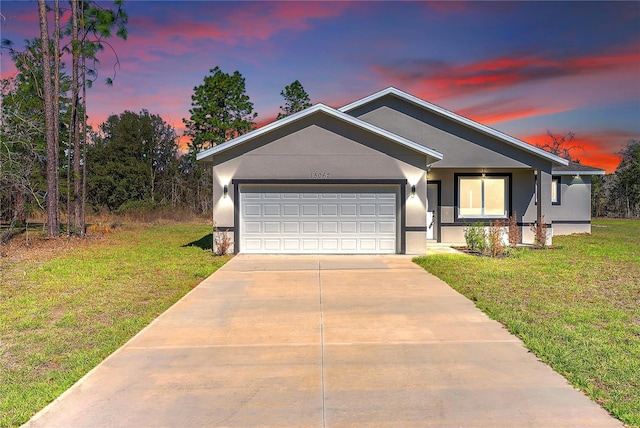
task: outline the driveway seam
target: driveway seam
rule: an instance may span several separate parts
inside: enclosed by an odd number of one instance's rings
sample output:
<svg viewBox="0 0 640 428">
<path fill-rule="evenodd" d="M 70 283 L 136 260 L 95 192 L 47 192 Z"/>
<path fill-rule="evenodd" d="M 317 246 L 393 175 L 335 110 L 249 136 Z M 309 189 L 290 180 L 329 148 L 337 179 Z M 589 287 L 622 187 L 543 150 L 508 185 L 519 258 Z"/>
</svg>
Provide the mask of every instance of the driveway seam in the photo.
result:
<svg viewBox="0 0 640 428">
<path fill-rule="evenodd" d="M 321 382 L 322 404 L 322 424 L 323 428 L 326 428 L 325 405 L 325 383 L 324 360 L 324 335 L 323 312 L 322 291 L 320 262 L 318 260 L 318 282 L 320 314 L 320 329 L 321 361 Z"/>
</svg>

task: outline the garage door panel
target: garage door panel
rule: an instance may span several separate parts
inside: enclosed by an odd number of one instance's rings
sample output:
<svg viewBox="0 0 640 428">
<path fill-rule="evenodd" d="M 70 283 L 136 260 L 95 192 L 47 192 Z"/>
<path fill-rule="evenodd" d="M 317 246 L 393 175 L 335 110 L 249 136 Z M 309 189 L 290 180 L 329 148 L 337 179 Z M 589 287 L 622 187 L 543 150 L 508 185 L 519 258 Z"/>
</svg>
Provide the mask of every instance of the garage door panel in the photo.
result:
<svg viewBox="0 0 640 428">
<path fill-rule="evenodd" d="M 248 221 L 246 222 L 245 223 L 245 233 L 250 234 L 260 234 L 261 232 L 261 227 L 262 223 L 257 221 Z"/>
<path fill-rule="evenodd" d="M 305 251 L 318 251 L 319 249 L 319 240 L 317 239 L 302 239 L 302 249 Z"/>
<path fill-rule="evenodd" d="M 322 225 L 321 230 L 322 234 L 337 234 L 338 232 L 338 222 L 322 222 Z"/>
<path fill-rule="evenodd" d="M 281 232 L 281 223 L 279 222 L 274 221 L 270 221 L 268 222 L 264 222 L 264 233 L 267 234 L 280 234 Z"/>
<path fill-rule="evenodd" d="M 395 232 L 395 223 L 393 222 L 379 222 L 377 223 L 378 227 L 378 233 L 381 234 L 390 234 Z"/>
<path fill-rule="evenodd" d="M 393 217 L 395 218 L 396 213 L 395 204 L 379 204 L 378 207 L 378 216 L 381 217 Z"/>
<path fill-rule="evenodd" d="M 290 189 L 279 192 L 271 190 L 263 193 L 253 191 L 244 193 L 240 188 L 240 251 L 258 253 L 396 253 L 397 214 L 396 203 L 397 193 L 391 190 L 387 192 L 364 191 L 360 192 L 294 192 Z"/>
<path fill-rule="evenodd" d="M 302 233 L 305 234 L 318 234 L 320 229 L 319 226 L 319 222 L 310 222 L 304 221 L 306 222 L 302 222 Z"/>
<path fill-rule="evenodd" d="M 343 251 L 348 251 L 353 252 L 357 251 L 357 239 L 341 239 L 340 242 L 340 249 Z"/>
<path fill-rule="evenodd" d="M 256 239 L 246 238 L 244 239 L 243 240 L 243 251 L 251 252 L 252 251 L 258 251 L 262 250 L 262 239 Z"/>
<path fill-rule="evenodd" d="M 341 221 L 340 224 L 340 233 L 357 233 L 357 223 L 354 221 Z"/>
<path fill-rule="evenodd" d="M 359 222 L 359 233 L 364 234 L 375 234 L 376 232 L 376 222 L 372 221 L 363 221 Z"/>
<path fill-rule="evenodd" d="M 254 204 L 248 203 L 244 205 L 244 215 L 247 217 L 261 217 L 261 210 L 262 206 L 258 204 Z"/>
<path fill-rule="evenodd" d="M 303 204 L 302 207 L 302 216 L 310 216 L 317 217 L 319 213 L 319 205 L 315 204 Z"/>
<path fill-rule="evenodd" d="M 300 240 L 298 239 L 283 239 L 283 249 L 286 251 L 299 251 L 300 249 Z"/>
<path fill-rule="evenodd" d="M 300 214 L 300 206 L 298 205 L 288 204 L 284 204 L 283 207 L 283 215 L 286 216 L 298 217 Z"/>
<path fill-rule="evenodd" d="M 297 222 L 290 221 L 286 221 L 284 222 L 283 223 L 283 233 L 288 234 L 296 234 L 296 235 L 300 233 L 300 223 L 296 221 Z"/>
<path fill-rule="evenodd" d="M 323 204 L 321 207 L 321 215 L 324 216 L 337 216 L 338 214 L 338 205 L 336 204 L 331 203 L 329 204 Z"/>
<path fill-rule="evenodd" d="M 353 204 L 344 204 L 340 206 L 340 215 L 343 216 L 350 216 L 355 217 L 357 214 L 357 205 Z"/>
<path fill-rule="evenodd" d="M 264 246 L 266 251 L 280 251 L 281 249 L 281 244 L 280 246 L 281 240 L 279 239 L 264 239 Z"/>
<path fill-rule="evenodd" d="M 387 239 L 381 239 L 378 241 L 379 247 L 382 251 L 383 250 L 391 251 L 395 249 L 395 240 Z"/>
<path fill-rule="evenodd" d="M 262 215 L 266 217 L 267 216 L 279 217 L 281 212 L 281 205 L 277 204 L 273 204 L 269 203 L 270 204 L 264 204 L 263 206 Z"/>
<path fill-rule="evenodd" d="M 327 239 L 323 238 L 322 240 L 321 238 L 321 247 L 323 251 L 334 251 L 338 249 L 338 239 Z"/>
<path fill-rule="evenodd" d="M 375 251 L 376 249 L 376 239 L 360 239 L 360 250 L 369 251 Z"/>
</svg>

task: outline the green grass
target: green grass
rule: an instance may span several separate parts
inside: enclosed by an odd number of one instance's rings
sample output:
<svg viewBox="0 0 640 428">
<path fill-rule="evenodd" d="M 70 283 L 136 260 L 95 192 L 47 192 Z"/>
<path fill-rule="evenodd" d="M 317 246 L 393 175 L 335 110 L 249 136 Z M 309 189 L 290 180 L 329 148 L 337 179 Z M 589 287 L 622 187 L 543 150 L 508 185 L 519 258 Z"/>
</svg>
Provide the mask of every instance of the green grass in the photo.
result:
<svg viewBox="0 0 640 428">
<path fill-rule="evenodd" d="M 213 256 L 206 248 L 210 226 L 192 225 L 161 225 L 120 230 L 103 239 L 86 242 L 51 257 L 28 259 L 12 266 L 5 263 L 0 271 L 0 426 L 16 426 L 25 422 L 74 383 L 225 262 L 229 258 Z"/>
<path fill-rule="evenodd" d="M 640 427 L 640 221 L 622 220 L 599 220 L 594 222 L 591 235 L 558 236 L 553 238 L 554 248 L 546 250 L 523 250 L 515 252 L 513 258 L 495 259 L 462 255 L 433 255 L 414 259 L 416 263 L 445 281 L 455 289 L 467 297 L 492 318 L 501 322 L 513 333 L 522 339 L 526 347 L 616 417 L 629 426 Z"/>
</svg>

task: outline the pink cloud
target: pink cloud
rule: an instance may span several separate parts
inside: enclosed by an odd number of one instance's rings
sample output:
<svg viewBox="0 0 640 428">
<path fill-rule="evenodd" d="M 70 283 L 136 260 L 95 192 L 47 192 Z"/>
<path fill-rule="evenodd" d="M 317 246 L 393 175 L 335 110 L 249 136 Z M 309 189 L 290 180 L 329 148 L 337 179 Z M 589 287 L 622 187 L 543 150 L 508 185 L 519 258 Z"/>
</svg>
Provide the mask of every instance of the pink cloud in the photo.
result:
<svg viewBox="0 0 640 428">
<path fill-rule="evenodd" d="M 637 67 L 640 60 L 640 49 L 637 44 L 617 51 L 588 56 L 569 58 L 543 58 L 531 56 L 519 57 L 501 57 L 460 65 L 434 61 L 415 61 L 389 65 L 378 64 L 371 66 L 372 70 L 384 79 L 412 87 L 414 92 L 431 99 L 499 89 L 525 83 L 554 79 L 559 77 L 592 74 L 615 69 L 632 68 L 637 72 Z"/>
</svg>

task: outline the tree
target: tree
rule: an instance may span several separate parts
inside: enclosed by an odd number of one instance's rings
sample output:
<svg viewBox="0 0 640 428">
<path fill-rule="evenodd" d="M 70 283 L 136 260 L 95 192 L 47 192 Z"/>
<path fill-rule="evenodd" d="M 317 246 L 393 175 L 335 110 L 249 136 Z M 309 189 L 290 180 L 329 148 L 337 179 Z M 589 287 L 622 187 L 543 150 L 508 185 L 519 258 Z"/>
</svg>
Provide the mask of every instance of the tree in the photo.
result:
<svg viewBox="0 0 640 428">
<path fill-rule="evenodd" d="M 536 146 L 553 154 L 574 162 L 580 162 L 580 160 L 574 156 L 574 152 L 579 150 L 584 152 L 583 147 L 578 143 L 574 142 L 575 134 L 572 132 L 567 132 L 563 135 L 558 135 L 554 134 L 549 130 L 547 128 L 546 133 L 549 138 L 548 142 L 541 144 L 536 144 Z"/>
<path fill-rule="evenodd" d="M 25 223 L 27 214 L 33 207 L 46 211 L 44 197 L 47 193 L 46 180 L 46 169 L 47 161 L 46 150 L 44 100 L 43 88 L 44 84 L 41 39 L 25 40 L 25 49 L 21 51 L 14 50 L 10 41 L 3 41 L 3 47 L 7 48 L 18 72 L 15 76 L 0 81 L 2 100 L 0 122 L 1 129 L 0 138 L 0 202 L 0 217 L 4 220 L 16 219 L 11 224 Z M 65 95 L 70 85 L 68 76 L 61 70 L 59 75 L 58 108 L 58 137 L 66 132 L 65 122 L 68 118 L 69 100 Z M 52 162 L 58 171 L 60 160 Z M 62 152 L 58 151 L 58 159 Z"/>
<path fill-rule="evenodd" d="M 84 234 L 85 224 L 86 176 L 86 139 L 86 88 L 92 86 L 93 80 L 87 80 L 87 75 L 97 77 L 98 52 L 103 51 L 105 46 L 112 46 L 105 40 L 113 36 L 112 31 L 116 29 L 116 36 L 126 41 L 128 16 L 123 7 L 123 0 L 116 0 L 114 9 L 106 8 L 95 1 L 85 1 L 71 0 L 71 15 L 66 33 L 72 36 L 68 49 L 72 56 L 72 101 L 72 110 L 69 139 L 70 143 L 68 154 L 73 160 L 73 174 L 67 177 L 73 177 L 73 208 L 74 226 L 80 234 Z M 93 63 L 93 67 L 88 71 L 86 67 L 87 60 Z M 113 85 L 113 79 L 109 77 L 105 80 L 108 86 Z M 116 63 L 114 67 L 114 74 L 119 61 L 115 52 L 116 56 Z M 82 97 L 79 96 L 82 88 Z"/>
<path fill-rule="evenodd" d="M 0 113 L 0 221 L 9 221 L 9 227 L 5 232 L 0 234 L 0 244 L 5 242 L 12 236 L 15 226 L 27 222 L 27 207 L 31 201 L 44 211 L 45 179 L 45 147 L 43 143 L 44 137 L 42 131 L 44 127 L 42 110 L 30 108 L 30 104 L 34 101 L 32 92 L 27 93 L 30 97 L 20 92 L 25 89 L 18 84 L 18 77 L 0 81 L 2 101 Z"/>
<path fill-rule="evenodd" d="M 45 0 L 38 0 L 38 6 L 40 30 L 40 36 L 42 47 L 43 91 L 45 119 L 45 132 L 47 164 L 47 195 L 46 199 L 47 207 L 47 229 L 49 237 L 55 237 L 59 236 L 58 184 L 59 185 L 57 158 L 58 154 L 57 138 L 55 134 L 57 118 L 53 92 L 51 67 L 52 61 L 52 55 L 50 51 L 48 23 L 47 20 L 47 11 Z M 54 31 L 60 30 L 55 27 Z"/>
<path fill-rule="evenodd" d="M 183 119 L 186 126 L 185 135 L 192 137 L 190 149 L 195 152 L 214 146 L 246 133 L 254 127 L 253 120 L 257 117 L 257 113 L 253 113 L 253 107 L 245 88 L 245 80 L 237 70 L 231 75 L 223 72 L 218 66 L 210 70 L 211 76 L 205 76 L 203 84 L 195 87 L 191 105 L 189 120 Z"/>
<path fill-rule="evenodd" d="M 640 217 L 640 140 L 629 140 L 626 146 L 620 153 L 622 159 L 615 172 L 615 180 L 613 185 L 612 194 L 614 205 L 624 217 Z"/>
<path fill-rule="evenodd" d="M 302 84 L 297 79 L 289 85 L 288 84 L 280 94 L 285 100 L 285 105 L 279 108 L 283 111 L 277 114 L 277 119 L 283 118 L 312 106 L 309 96 L 304 89 Z"/>
<path fill-rule="evenodd" d="M 138 114 L 127 110 L 119 115 L 111 115 L 100 127 L 101 133 L 89 150 L 90 165 L 88 175 L 88 184 L 91 201 L 95 206 L 105 206 L 112 211 L 119 209 L 123 204 L 139 201 L 146 201 L 153 205 L 158 201 L 168 201 L 170 197 L 171 174 L 175 169 L 177 149 L 175 130 L 159 116 L 142 109 Z"/>
</svg>

